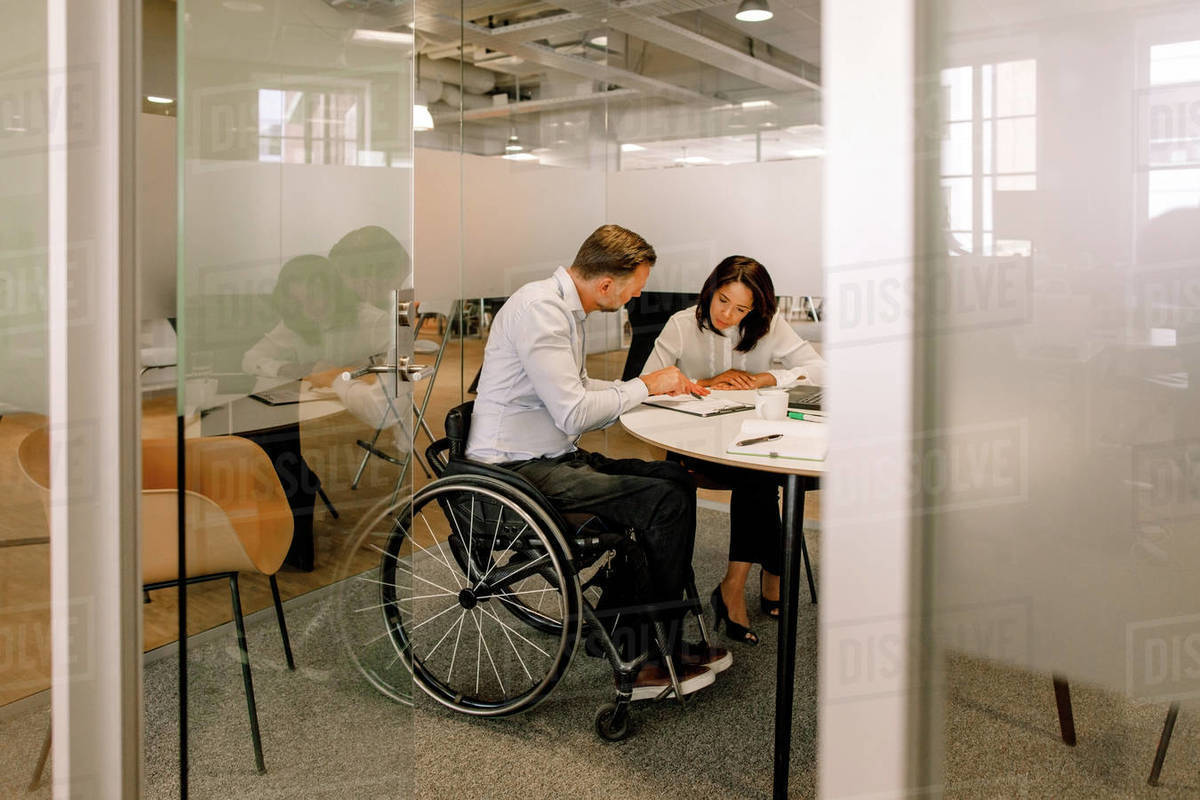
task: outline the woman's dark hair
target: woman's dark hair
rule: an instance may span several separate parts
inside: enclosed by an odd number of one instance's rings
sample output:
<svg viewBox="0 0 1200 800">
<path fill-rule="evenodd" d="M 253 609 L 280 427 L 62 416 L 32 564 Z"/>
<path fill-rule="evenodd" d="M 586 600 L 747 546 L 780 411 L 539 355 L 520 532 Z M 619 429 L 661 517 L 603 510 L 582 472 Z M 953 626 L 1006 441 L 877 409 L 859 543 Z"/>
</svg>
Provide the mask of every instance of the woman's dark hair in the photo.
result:
<svg viewBox="0 0 1200 800">
<path fill-rule="evenodd" d="M 272 305 L 286 326 L 302 336 L 310 345 L 319 342 L 322 335 L 320 325 L 305 314 L 303 309 L 291 298 L 291 287 L 302 284 L 309 292 L 314 292 L 327 296 L 334 306 L 327 325 L 353 323 L 356 318 L 358 296 L 348 288 L 326 258 L 316 255 L 302 255 L 291 259 L 282 266 L 271 297 Z"/>
<path fill-rule="evenodd" d="M 753 307 L 742 320 L 739 326 L 741 337 L 735 349 L 740 352 L 749 352 L 768 331 L 777 309 L 777 302 L 773 283 L 765 267 L 755 259 L 735 254 L 726 258 L 719 263 L 703 284 L 697 304 L 696 315 L 698 325 L 701 330 L 707 329 L 719 333 L 711 321 L 710 308 L 713 297 L 720 288 L 731 283 L 740 283 L 747 287 L 753 296 Z"/>
</svg>

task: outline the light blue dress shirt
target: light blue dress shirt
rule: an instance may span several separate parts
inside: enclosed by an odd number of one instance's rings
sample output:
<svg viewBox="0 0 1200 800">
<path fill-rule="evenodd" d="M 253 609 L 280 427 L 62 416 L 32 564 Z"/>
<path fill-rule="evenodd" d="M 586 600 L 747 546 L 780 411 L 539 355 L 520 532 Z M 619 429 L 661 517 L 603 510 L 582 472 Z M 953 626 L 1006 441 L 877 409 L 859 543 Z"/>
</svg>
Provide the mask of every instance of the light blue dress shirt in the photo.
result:
<svg viewBox="0 0 1200 800">
<path fill-rule="evenodd" d="M 612 424 L 620 415 L 642 402 L 649 395 L 646 385 L 639 379 L 619 382 L 590 379 L 586 371 L 585 314 L 576 287 L 566 269 L 560 266 L 550 278 L 526 284 L 514 293 L 496 314 L 487 343 L 466 453 L 473 460 L 496 463 L 560 456 L 575 449 L 580 434 Z"/>
</svg>

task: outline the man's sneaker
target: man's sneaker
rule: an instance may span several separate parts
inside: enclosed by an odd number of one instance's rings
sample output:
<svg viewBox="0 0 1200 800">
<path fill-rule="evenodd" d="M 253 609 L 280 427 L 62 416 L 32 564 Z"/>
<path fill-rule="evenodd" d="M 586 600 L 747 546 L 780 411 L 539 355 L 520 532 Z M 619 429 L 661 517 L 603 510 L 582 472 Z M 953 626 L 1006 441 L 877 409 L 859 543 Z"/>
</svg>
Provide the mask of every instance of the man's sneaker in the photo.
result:
<svg viewBox="0 0 1200 800">
<path fill-rule="evenodd" d="M 636 701 L 657 699 L 671 684 L 670 674 L 664 666 L 654 663 L 648 663 L 643 665 L 635 679 L 632 691 L 631 701 Z M 713 684 L 716 678 L 712 671 L 704 667 L 679 664 L 676 668 L 682 694 L 687 695 Z"/>
<path fill-rule="evenodd" d="M 706 667 L 715 674 L 728 669 L 733 663 L 732 655 L 728 650 L 719 647 L 707 646 L 702 643 L 690 643 L 685 641 L 680 644 L 678 662 L 684 665 L 693 665 Z"/>
</svg>

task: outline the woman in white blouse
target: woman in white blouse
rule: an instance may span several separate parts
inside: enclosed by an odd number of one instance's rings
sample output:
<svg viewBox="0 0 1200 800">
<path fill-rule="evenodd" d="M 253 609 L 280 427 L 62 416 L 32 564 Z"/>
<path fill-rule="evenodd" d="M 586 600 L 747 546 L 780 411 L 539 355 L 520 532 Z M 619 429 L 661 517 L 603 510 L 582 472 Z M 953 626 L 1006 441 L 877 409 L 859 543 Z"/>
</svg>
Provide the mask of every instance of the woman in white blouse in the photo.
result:
<svg viewBox="0 0 1200 800">
<path fill-rule="evenodd" d="M 318 255 L 304 255 L 289 260 L 282 268 L 272 295 L 272 303 L 281 321 L 244 354 L 242 366 L 245 373 L 281 380 L 305 379 L 317 394 L 328 393 L 336 396 L 343 406 L 368 426 L 376 427 L 387 417 L 393 419 L 383 387 L 373 374 L 349 380 L 341 376 L 344 371 L 366 363 L 371 356 L 385 355 L 390 346 L 391 320 L 385 311 L 363 301 L 348 287 L 328 260 Z M 403 426 L 392 424 L 392 430 L 398 448 L 403 448 L 407 439 Z M 393 403 L 397 411 L 407 407 Z"/>
<path fill-rule="evenodd" d="M 772 385 L 823 384 L 825 361 L 777 313 L 777 300 L 769 272 L 756 259 L 732 255 L 719 263 L 703 284 L 697 305 L 678 312 L 667 321 L 643 370 L 648 372 L 674 365 L 703 386 L 715 389 L 750 389 Z M 727 636 L 753 646 L 759 639 L 750 626 L 743 590 L 753 563 L 762 565 L 760 608 L 771 617 L 779 614 L 779 577 L 782 565 L 782 529 L 778 507 L 778 483 L 767 473 L 685 458 L 687 467 L 731 488 L 729 562 L 725 576 L 711 596 L 718 629 L 723 620 Z"/>
</svg>

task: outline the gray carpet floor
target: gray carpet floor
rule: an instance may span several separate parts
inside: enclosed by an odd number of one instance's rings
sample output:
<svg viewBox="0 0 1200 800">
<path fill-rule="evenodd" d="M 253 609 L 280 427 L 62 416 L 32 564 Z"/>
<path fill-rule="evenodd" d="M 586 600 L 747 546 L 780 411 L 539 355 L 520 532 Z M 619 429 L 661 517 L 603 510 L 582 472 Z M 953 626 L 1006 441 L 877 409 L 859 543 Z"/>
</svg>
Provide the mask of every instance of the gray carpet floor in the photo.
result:
<svg viewBox="0 0 1200 800">
<path fill-rule="evenodd" d="M 346 654 L 343 616 L 329 598 L 294 604 L 288 612 L 298 670 L 287 672 L 272 616 L 258 616 L 250 626 L 249 641 L 268 773 L 256 775 L 232 634 L 216 637 L 190 651 L 191 796 L 197 798 L 518 798 L 757 798 L 770 796 L 775 636 L 750 594 L 752 621 L 764 641 L 757 649 L 732 645 L 736 663 L 684 710 L 673 702 L 635 705 L 635 735 L 620 744 L 601 743 L 591 728 L 595 708 L 611 696 L 611 678 L 606 663 L 577 654 L 569 673 L 547 701 L 523 716 L 485 721 L 451 713 L 420 695 L 411 709 L 386 697 L 367 683 Z M 1050 677 L 958 657 L 949 662 L 944 793 L 949 798 L 1179 798 L 1200 796 L 1200 725 L 1186 713 L 1180 718 L 1161 788 L 1144 785 L 1165 708 L 1134 705 L 1109 692 L 1073 685 L 1079 746 L 1067 749 L 1059 740 Z M 176 660 L 168 656 L 145 669 L 145 740 L 146 796 L 156 798 L 178 797 Z M 803 603 L 799 624 L 791 796 L 815 797 L 816 723 L 816 607 Z M 45 729 L 46 711 L 7 715 L 0 725 L 0 797 L 50 797 L 48 786 L 29 794 L 24 789 Z M 695 567 L 701 594 L 712 589 L 724 568 L 728 515 L 701 508 Z M 810 549 L 819 560 L 818 535 L 809 533 Z"/>
</svg>

